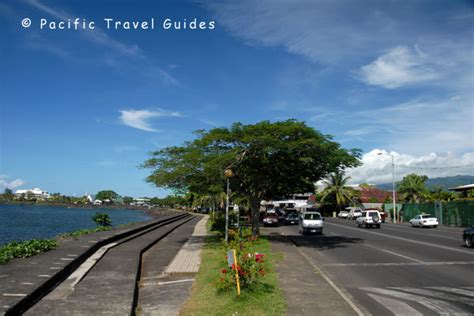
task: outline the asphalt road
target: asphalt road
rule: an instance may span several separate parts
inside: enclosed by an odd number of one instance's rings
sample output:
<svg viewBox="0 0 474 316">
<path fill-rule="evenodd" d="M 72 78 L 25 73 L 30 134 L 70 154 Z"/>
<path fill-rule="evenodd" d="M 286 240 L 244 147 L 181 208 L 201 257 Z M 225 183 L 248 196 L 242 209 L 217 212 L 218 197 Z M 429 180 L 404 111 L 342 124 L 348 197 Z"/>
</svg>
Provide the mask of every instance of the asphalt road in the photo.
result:
<svg viewBox="0 0 474 316">
<path fill-rule="evenodd" d="M 462 229 L 442 228 L 413 228 L 406 224 L 382 224 L 382 228 L 358 228 L 354 221 L 328 218 L 324 224 L 324 235 L 299 236 L 297 226 L 282 226 L 274 228 L 264 228 L 262 232 L 272 235 L 282 235 L 290 242 L 295 243 L 299 250 L 325 273 L 329 278 L 365 315 L 474 315 L 474 250 L 462 246 Z"/>
</svg>

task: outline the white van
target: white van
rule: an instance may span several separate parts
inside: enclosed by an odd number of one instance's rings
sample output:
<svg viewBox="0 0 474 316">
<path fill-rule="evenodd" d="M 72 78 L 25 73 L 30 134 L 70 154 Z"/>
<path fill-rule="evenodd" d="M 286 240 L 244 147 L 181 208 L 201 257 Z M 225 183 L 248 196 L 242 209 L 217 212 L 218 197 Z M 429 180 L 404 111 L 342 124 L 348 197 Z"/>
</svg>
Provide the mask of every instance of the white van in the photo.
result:
<svg viewBox="0 0 474 316">
<path fill-rule="evenodd" d="M 300 214 L 298 224 L 299 222 L 299 233 L 303 235 L 307 233 L 314 233 L 323 234 L 323 223 L 324 219 L 323 218 L 319 212 L 304 212 Z"/>
</svg>

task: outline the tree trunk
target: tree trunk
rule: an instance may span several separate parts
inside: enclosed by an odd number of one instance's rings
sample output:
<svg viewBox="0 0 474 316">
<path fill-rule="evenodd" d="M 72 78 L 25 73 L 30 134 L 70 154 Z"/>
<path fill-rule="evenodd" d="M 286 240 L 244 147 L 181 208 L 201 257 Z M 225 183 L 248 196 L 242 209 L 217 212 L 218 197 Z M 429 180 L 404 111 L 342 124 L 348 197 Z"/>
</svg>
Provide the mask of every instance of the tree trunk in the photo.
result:
<svg viewBox="0 0 474 316">
<path fill-rule="evenodd" d="M 260 208 L 260 199 L 255 197 L 249 197 L 251 209 L 252 230 L 252 237 L 256 238 L 259 234 Z"/>
</svg>

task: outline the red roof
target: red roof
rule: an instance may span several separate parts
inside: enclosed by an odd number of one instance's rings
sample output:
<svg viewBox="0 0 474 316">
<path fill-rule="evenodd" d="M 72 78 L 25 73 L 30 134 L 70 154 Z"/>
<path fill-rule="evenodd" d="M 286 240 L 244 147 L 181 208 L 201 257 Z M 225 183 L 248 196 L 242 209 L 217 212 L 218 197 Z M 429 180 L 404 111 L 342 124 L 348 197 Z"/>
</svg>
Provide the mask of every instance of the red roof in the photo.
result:
<svg viewBox="0 0 474 316">
<path fill-rule="evenodd" d="M 369 187 L 367 188 L 361 188 L 360 193 L 360 199 L 362 203 L 368 203 L 372 202 L 383 203 L 389 194 L 389 192 L 380 189 L 375 187 Z"/>
</svg>

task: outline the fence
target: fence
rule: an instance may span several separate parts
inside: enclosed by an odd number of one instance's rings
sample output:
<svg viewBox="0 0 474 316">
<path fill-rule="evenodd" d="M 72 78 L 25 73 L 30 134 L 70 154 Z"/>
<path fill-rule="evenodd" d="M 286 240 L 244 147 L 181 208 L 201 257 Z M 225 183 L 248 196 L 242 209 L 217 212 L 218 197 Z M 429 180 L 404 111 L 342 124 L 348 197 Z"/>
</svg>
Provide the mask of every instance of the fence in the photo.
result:
<svg viewBox="0 0 474 316">
<path fill-rule="evenodd" d="M 403 221 L 408 221 L 417 215 L 423 213 L 427 213 L 437 217 L 441 225 L 456 226 L 469 226 L 474 225 L 474 200 L 462 200 L 458 201 L 448 201 L 450 202 L 441 201 L 422 203 L 404 203 L 402 207 L 397 203 L 397 211 L 399 211 L 402 217 Z M 392 204 L 384 204 L 384 209 L 386 212 L 392 209 Z"/>
</svg>

